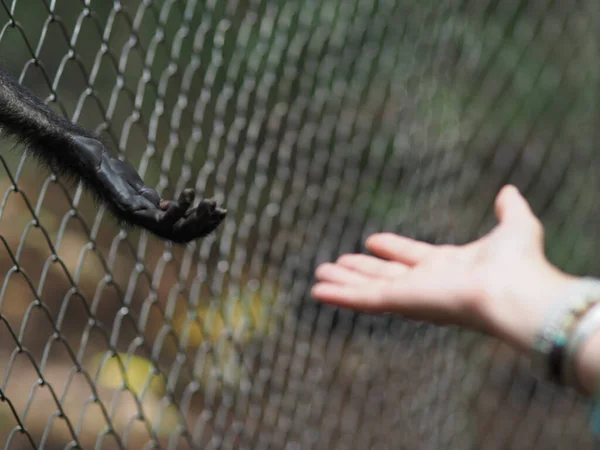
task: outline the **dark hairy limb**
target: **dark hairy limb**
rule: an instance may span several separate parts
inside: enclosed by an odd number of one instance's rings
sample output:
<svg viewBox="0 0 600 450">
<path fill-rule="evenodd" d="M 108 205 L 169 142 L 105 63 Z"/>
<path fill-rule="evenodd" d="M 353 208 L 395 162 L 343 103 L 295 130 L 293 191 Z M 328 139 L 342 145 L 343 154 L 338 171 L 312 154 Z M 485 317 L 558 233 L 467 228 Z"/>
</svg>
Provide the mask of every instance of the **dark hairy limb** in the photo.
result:
<svg viewBox="0 0 600 450">
<path fill-rule="evenodd" d="M 215 204 L 214 200 L 202 199 L 196 207 L 191 207 L 195 197 L 193 189 L 185 189 L 176 200 L 163 200 L 155 189 L 146 186 L 136 171 L 127 163 L 112 157 L 98 135 L 63 118 L 46 105 L 34 94 L 22 86 L 2 69 L 0 69 L 0 125 L 3 135 L 12 137 L 31 150 L 38 160 L 53 170 L 83 183 L 113 214 L 121 222 L 146 229 L 161 238 L 178 243 L 186 243 L 205 236 L 215 230 L 225 217 L 226 211 Z"/>
</svg>

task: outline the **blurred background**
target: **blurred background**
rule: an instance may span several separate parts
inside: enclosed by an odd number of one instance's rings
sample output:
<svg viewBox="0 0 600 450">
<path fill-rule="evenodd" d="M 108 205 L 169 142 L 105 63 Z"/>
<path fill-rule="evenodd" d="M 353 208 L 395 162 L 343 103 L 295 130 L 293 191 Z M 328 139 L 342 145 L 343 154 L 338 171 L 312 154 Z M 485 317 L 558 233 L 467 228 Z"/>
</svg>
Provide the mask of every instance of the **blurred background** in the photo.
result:
<svg viewBox="0 0 600 450">
<path fill-rule="evenodd" d="M 537 380 L 530 374 L 528 361 L 500 343 L 479 334 L 395 318 L 360 315 L 314 304 L 309 295 L 315 265 L 349 251 L 361 251 L 367 234 L 385 229 L 432 242 L 465 242 L 482 235 L 494 224 L 492 201 L 502 185 L 513 182 L 522 190 L 546 226 L 549 258 L 562 269 L 578 274 L 600 275 L 600 201 L 598 136 L 599 38 L 600 12 L 596 0 L 0 0 L 0 64 L 63 116 L 102 133 L 115 154 L 128 160 L 165 198 L 175 196 L 185 187 L 195 187 L 198 196 L 214 198 L 230 211 L 215 235 L 183 247 L 173 246 L 138 230 L 123 229 L 80 188 L 40 168 L 8 139 L 0 142 L 0 443 L 4 448 L 335 449 L 592 449 L 598 445 L 588 427 L 589 405 L 574 393 Z"/>
</svg>

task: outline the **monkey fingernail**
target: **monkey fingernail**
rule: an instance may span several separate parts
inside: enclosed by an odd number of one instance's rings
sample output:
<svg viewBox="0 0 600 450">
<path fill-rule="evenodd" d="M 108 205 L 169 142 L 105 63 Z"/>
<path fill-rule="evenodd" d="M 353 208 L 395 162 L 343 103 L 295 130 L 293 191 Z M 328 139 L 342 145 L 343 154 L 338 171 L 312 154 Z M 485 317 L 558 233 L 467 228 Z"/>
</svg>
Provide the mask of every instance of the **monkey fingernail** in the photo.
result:
<svg viewBox="0 0 600 450">
<path fill-rule="evenodd" d="M 216 201 L 215 201 L 212 199 L 205 199 L 203 202 L 210 211 L 214 210 L 216 206 Z"/>
<path fill-rule="evenodd" d="M 195 193 L 193 189 L 184 189 L 179 196 L 178 202 L 183 204 L 190 205 L 193 201 L 195 197 Z"/>
</svg>

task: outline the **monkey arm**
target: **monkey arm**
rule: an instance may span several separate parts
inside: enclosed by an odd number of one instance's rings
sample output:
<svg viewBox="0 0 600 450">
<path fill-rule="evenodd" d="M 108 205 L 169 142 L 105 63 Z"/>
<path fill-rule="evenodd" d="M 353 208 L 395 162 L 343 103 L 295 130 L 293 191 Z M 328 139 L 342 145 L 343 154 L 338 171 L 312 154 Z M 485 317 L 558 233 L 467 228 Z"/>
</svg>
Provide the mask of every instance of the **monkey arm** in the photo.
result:
<svg viewBox="0 0 600 450">
<path fill-rule="evenodd" d="M 195 195 L 193 189 L 185 189 L 176 201 L 162 199 L 155 190 L 145 185 L 139 175 L 129 164 L 112 157 L 97 135 L 61 117 L 44 104 L 38 97 L 0 69 L 0 126 L 4 135 L 11 136 L 31 150 L 38 160 L 53 170 L 82 182 L 100 201 L 104 203 L 116 218 L 125 223 L 144 228 L 164 239 L 179 243 L 185 243 L 205 236 L 214 231 L 224 218 L 227 211 L 218 207 L 214 201 L 203 199 L 196 207 L 191 208 Z"/>
</svg>

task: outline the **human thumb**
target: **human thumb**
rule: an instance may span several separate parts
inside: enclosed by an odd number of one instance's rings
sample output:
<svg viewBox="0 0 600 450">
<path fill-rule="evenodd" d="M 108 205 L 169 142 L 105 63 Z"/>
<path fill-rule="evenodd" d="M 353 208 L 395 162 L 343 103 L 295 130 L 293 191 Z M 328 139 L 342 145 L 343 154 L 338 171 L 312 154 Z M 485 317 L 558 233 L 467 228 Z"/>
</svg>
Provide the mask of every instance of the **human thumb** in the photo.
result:
<svg viewBox="0 0 600 450">
<path fill-rule="evenodd" d="M 512 227 L 518 227 L 519 230 L 533 233 L 537 237 L 541 237 L 543 232 L 542 224 L 532 211 L 527 201 L 515 186 L 507 185 L 501 189 L 496 199 L 495 206 L 496 214 L 500 223 Z"/>
</svg>

